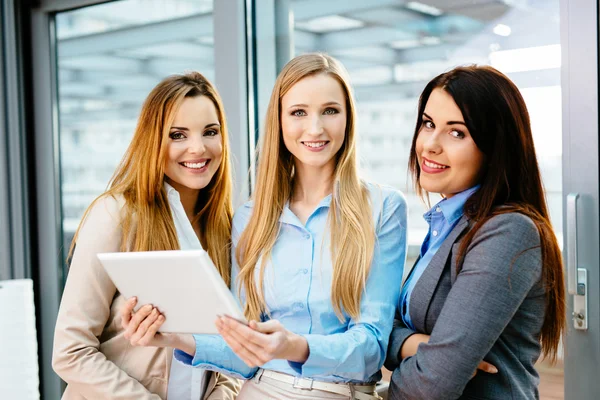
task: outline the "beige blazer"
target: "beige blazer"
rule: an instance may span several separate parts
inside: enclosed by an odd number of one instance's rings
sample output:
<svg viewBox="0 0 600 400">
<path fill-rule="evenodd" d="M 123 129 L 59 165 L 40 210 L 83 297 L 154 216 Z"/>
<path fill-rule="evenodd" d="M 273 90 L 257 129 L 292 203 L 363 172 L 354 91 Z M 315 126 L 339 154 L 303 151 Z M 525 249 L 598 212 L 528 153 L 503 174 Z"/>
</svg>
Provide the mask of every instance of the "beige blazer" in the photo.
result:
<svg viewBox="0 0 600 400">
<path fill-rule="evenodd" d="M 125 300 L 115 287 L 96 257 L 97 253 L 119 251 L 122 234 L 120 223 L 124 199 L 108 197 L 99 200 L 93 207 L 80 230 L 68 275 L 56 323 L 52 364 L 55 371 L 68 385 L 63 395 L 62 400 L 81 399 L 166 399 L 168 378 L 172 356 L 172 349 L 133 346 L 124 338 L 119 310 Z M 204 399 L 234 399 L 239 389 L 239 381 L 217 373 L 211 373 L 207 383 Z"/>
</svg>

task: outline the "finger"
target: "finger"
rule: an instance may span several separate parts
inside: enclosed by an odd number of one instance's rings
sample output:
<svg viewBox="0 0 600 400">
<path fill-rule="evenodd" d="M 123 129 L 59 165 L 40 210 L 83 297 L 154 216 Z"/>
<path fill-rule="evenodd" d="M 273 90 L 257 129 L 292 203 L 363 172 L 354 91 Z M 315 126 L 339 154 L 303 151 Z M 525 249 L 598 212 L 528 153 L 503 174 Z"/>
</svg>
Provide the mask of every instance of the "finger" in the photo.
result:
<svg viewBox="0 0 600 400">
<path fill-rule="evenodd" d="M 478 365 L 477 369 L 481 370 L 485 372 L 494 374 L 498 372 L 497 368 L 493 365 L 487 362 L 483 361 Z"/>
<path fill-rule="evenodd" d="M 255 330 L 259 332 L 267 334 L 282 330 L 282 326 L 280 322 L 277 320 L 270 320 L 265 322 L 261 322 L 251 321 L 250 323 L 250 327 Z"/>
<path fill-rule="evenodd" d="M 267 335 L 241 323 L 240 322 L 229 317 L 221 317 L 221 321 L 224 327 L 231 331 L 236 333 L 236 335 L 241 342 L 251 342 L 255 344 L 260 346 L 265 347 L 269 345 L 269 341 Z"/>
<path fill-rule="evenodd" d="M 158 313 L 158 314 L 154 322 L 149 326 L 147 331 L 145 335 L 139 340 L 139 344 L 142 346 L 156 345 L 160 344 L 160 339 L 162 335 L 157 333 L 159 328 L 164 323 L 165 319 L 163 315 Z"/>
<path fill-rule="evenodd" d="M 265 358 L 263 349 L 245 339 L 235 329 L 231 329 L 221 320 L 217 325 L 220 334 L 232 349 L 240 358 L 245 359 L 246 364 L 253 366 L 260 366 L 269 360 L 265 359 Z"/>
<path fill-rule="evenodd" d="M 151 312 L 153 308 L 152 305 L 145 305 L 136 312 L 131 317 L 127 326 L 125 329 L 124 335 L 126 339 L 130 339 L 137 330 L 139 325 Z"/>
<path fill-rule="evenodd" d="M 137 345 L 140 339 L 145 336 L 148 331 L 149 327 L 155 322 L 159 315 L 158 311 L 154 307 L 149 315 L 140 323 L 136 331 L 131 335 L 130 341 L 132 345 Z"/>
<path fill-rule="evenodd" d="M 137 330 L 139 325 L 151 312 L 153 308 L 151 305 L 145 305 L 136 312 L 133 315 L 130 319 L 126 329 L 124 335 L 126 339 L 130 339 Z"/>
<path fill-rule="evenodd" d="M 265 336 L 265 344 L 258 344 L 254 342 L 248 340 L 236 330 L 229 330 L 226 334 L 230 337 L 241 344 L 254 358 L 258 360 L 260 366 L 275 358 L 276 347 L 274 343 L 274 339 L 263 334 L 260 335 Z"/>
<path fill-rule="evenodd" d="M 221 335 L 227 344 L 236 355 L 246 364 L 250 367 L 258 367 L 262 364 L 258 357 L 247 348 L 244 344 L 238 341 L 235 337 L 231 335 L 225 330 L 220 331 Z"/>
<path fill-rule="evenodd" d="M 129 298 L 122 307 L 121 310 L 121 319 L 122 327 L 126 330 L 131 319 L 133 310 L 135 306 L 137 303 L 137 299 L 134 295 L 133 297 Z"/>
</svg>

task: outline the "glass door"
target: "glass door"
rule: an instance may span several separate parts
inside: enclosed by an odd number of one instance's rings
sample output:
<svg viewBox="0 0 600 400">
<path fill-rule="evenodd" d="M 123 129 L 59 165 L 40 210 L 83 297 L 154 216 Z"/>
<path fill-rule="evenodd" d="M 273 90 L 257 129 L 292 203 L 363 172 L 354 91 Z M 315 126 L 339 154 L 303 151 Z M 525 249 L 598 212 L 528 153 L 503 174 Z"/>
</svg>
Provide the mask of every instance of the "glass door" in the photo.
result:
<svg viewBox="0 0 600 400">
<path fill-rule="evenodd" d="M 565 253 L 568 288 L 568 329 L 565 339 L 565 399 L 597 399 L 600 395 L 600 382 L 597 378 L 600 359 L 600 297 L 599 212 L 600 208 L 599 193 L 598 66 L 598 2 L 589 0 L 561 0 L 561 41 L 564 49 L 562 78 L 563 92 L 563 197 L 565 201 Z"/>
</svg>

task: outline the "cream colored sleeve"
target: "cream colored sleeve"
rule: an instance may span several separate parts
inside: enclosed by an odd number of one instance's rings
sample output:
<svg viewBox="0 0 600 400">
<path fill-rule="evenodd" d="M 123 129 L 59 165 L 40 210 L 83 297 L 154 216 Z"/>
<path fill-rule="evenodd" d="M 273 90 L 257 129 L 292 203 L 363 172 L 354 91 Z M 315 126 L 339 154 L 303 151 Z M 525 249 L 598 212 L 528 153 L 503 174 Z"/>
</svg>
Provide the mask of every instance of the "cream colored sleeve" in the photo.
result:
<svg viewBox="0 0 600 400">
<path fill-rule="evenodd" d="M 151 393 L 140 383 L 110 361 L 99 350 L 100 345 L 99 338 L 110 317 L 113 298 L 116 293 L 116 289 L 97 258 L 96 253 L 119 251 L 121 236 L 120 221 L 121 203 L 114 198 L 107 197 L 97 201 L 87 217 L 79 233 L 58 315 L 55 331 L 52 365 L 57 374 L 82 396 L 89 399 L 161 399 L 158 395 Z"/>
</svg>

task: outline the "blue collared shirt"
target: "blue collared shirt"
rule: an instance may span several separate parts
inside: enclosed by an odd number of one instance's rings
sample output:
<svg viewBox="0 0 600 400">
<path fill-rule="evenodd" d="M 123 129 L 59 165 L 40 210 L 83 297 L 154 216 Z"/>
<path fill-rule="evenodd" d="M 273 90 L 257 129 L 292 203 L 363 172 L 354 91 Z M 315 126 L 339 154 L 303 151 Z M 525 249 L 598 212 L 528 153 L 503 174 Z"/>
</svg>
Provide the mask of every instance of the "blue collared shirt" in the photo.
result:
<svg viewBox="0 0 600 400">
<path fill-rule="evenodd" d="M 264 295 L 270 318 L 279 320 L 286 329 L 304 336 L 309 344 L 309 358 L 302 364 L 275 359 L 265 364 L 263 368 L 297 376 L 310 377 L 321 381 L 344 382 L 368 382 L 377 380 L 385 357 L 393 322 L 406 255 L 407 209 L 404 197 L 397 190 L 368 184 L 377 238 L 372 263 L 360 304 L 360 317 L 356 320 L 345 314 L 342 322 L 335 314 L 331 301 L 331 291 L 333 270 L 329 244 L 328 213 L 330 208 L 331 196 L 324 198 L 303 225 L 286 205 L 280 218 L 280 232 L 265 267 Z M 245 379 L 252 377 L 258 369 L 248 367 L 226 344 L 219 335 L 194 335 L 196 342 L 196 352 L 193 358 L 177 349 L 175 356 L 179 361 Z M 248 203 L 238 209 L 233 220 L 232 239 L 234 252 L 241 233 L 248 223 L 252 210 L 252 204 Z M 233 256 L 232 291 L 237 296 L 237 282 L 238 266 Z M 259 275 L 260 259 L 256 269 L 256 280 Z"/>
<path fill-rule="evenodd" d="M 399 309 L 401 310 L 402 320 L 406 326 L 414 330 L 410 314 L 410 300 L 412 292 L 415 286 L 431 260 L 449 234 L 459 221 L 463 214 L 464 205 L 468 199 L 479 187 L 479 184 L 474 187 L 466 190 L 455 195 L 448 199 L 443 199 L 427 212 L 423 215 L 429 226 L 428 233 L 421 247 L 420 253 L 420 257 L 407 280 L 403 286 L 400 297 Z"/>
</svg>

